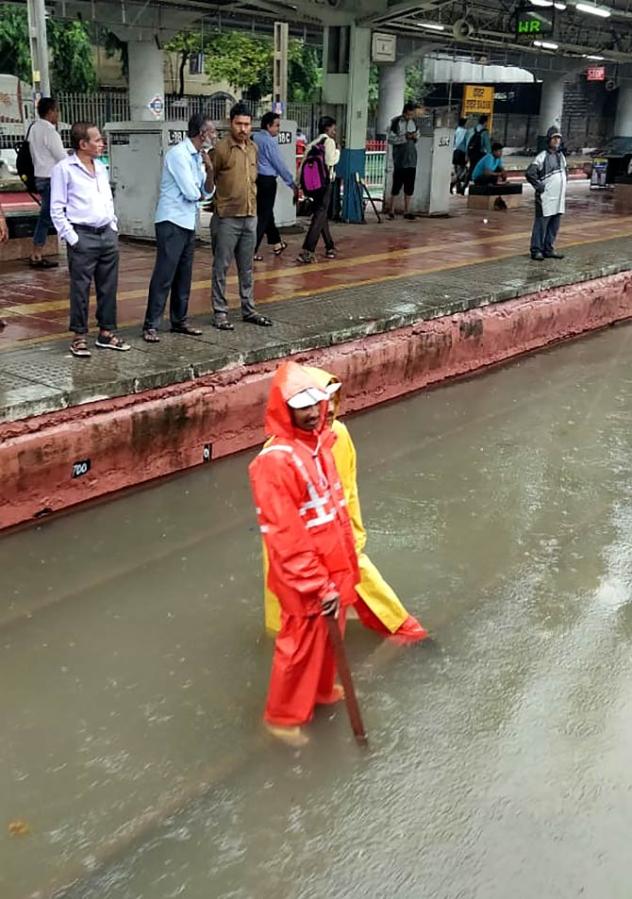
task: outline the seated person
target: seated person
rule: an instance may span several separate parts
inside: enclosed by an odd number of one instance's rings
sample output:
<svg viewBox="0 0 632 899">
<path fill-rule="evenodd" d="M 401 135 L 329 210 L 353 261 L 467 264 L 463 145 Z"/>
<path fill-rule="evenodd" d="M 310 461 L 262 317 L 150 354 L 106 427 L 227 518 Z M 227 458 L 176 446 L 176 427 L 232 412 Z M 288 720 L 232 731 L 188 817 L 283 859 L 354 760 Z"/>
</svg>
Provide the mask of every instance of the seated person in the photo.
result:
<svg viewBox="0 0 632 899">
<path fill-rule="evenodd" d="M 488 186 L 495 185 L 500 181 L 505 183 L 507 176 L 502 165 L 502 161 L 503 145 L 496 142 L 492 146 L 492 151 L 481 158 L 474 168 L 472 175 L 472 181 L 479 186 Z"/>
</svg>

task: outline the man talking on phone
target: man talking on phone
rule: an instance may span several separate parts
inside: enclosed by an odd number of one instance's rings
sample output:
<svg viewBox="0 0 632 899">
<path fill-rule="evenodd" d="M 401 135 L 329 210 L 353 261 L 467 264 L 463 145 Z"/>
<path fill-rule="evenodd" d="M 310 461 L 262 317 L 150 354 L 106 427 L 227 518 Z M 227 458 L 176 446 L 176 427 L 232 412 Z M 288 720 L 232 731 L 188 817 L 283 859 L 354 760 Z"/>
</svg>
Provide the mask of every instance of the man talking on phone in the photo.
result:
<svg viewBox="0 0 632 899">
<path fill-rule="evenodd" d="M 192 277 L 196 222 L 198 203 L 214 195 L 214 170 L 208 151 L 213 145 L 216 135 L 215 127 L 207 116 L 196 114 L 189 119 L 186 138 L 168 151 L 165 157 L 159 197 L 155 218 L 156 246 L 156 260 L 149 288 L 147 308 L 143 329 L 143 339 L 150 344 L 160 342 L 159 330 L 169 292 L 171 332 L 189 336 L 199 336 L 202 332 L 188 324 L 187 316 Z"/>
</svg>

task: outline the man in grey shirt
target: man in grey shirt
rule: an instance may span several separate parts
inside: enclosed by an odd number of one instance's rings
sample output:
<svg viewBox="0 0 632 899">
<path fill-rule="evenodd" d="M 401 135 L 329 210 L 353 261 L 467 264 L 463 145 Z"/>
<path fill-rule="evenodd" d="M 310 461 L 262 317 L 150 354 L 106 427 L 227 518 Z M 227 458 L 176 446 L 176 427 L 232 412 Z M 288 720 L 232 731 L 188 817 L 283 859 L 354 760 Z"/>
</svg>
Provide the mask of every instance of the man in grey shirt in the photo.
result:
<svg viewBox="0 0 632 899">
<path fill-rule="evenodd" d="M 417 163 L 417 143 L 419 135 L 415 119 L 418 114 L 418 105 L 412 102 L 407 102 L 404 107 L 402 115 L 394 118 L 391 123 L 387 137 L 388 143 L 392 145 L 393 175 L 390 202 L 385 204 L 389 219 L 393 220 L 395 216 L 395 199 L 404 188 L 404 218 L 411 220 L 416 217 L 409 212 L 410 198 L 414 192 Z"/>
</svg>

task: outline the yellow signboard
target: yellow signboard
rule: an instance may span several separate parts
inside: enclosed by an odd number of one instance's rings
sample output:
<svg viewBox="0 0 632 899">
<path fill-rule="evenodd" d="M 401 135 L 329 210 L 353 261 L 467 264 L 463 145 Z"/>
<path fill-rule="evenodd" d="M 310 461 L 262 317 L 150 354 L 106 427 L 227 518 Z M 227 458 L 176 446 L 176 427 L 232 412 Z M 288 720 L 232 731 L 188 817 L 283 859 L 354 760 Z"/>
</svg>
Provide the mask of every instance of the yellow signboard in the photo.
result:
<svg viewBox="0 0 632 899">
<path fill-rule="evenodd" d="M 465 85 L 464 88 L 462 108 L 462 116 L 467 118 L 471 116 L 476 116 L 485 114 L 489 116 L 488 128 L 491 134 L 495 91 L 493 86 Z"/>
</svg>

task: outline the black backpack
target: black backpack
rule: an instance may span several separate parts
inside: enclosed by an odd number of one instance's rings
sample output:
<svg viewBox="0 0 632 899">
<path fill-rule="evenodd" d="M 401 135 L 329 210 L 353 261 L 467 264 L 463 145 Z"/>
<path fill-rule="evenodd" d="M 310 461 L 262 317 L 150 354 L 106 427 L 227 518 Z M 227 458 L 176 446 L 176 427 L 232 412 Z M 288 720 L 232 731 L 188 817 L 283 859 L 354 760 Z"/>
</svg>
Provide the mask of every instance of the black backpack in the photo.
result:
<svg viewBox="0 0 632 899">
<path fill-rule="evenodd" d="M 484 155 L 482 149 L 482 139 L 483 129 L 479 130 L 477 129 L 471 137 L 467 147 L 467 154 L 470 161 L 477 161 Z"/>
<path fill-rule="evenodd" d="M 17 172 L 20 178 L 26 187 L 27 191 L 32 194 L 37 192 L 35 180 L 34 166 L 31 154 L 28 138 L 34 123 L 29 126 L 25 139 L 19 145 L 15 146 L 17 156 L 16 161 Z"/>
</svg>

